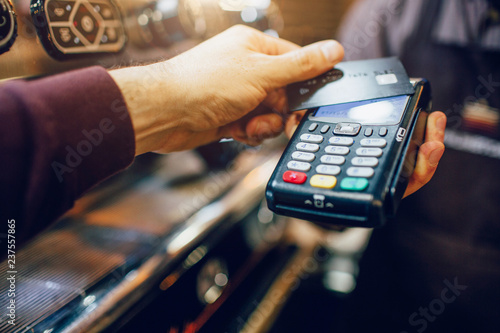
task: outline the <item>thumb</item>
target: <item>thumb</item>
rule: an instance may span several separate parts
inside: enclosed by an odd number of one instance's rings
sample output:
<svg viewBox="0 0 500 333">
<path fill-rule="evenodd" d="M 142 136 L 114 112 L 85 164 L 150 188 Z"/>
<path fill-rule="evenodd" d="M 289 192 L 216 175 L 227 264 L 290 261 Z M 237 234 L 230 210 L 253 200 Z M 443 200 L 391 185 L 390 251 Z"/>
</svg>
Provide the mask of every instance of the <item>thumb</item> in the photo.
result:
<svg viewBox="0 0 500 333">
<path fill-rule="evenodd" d="M 306 80 L 317 76 L 333 68 L 334 65 L 341 61 L 344 55 L 344 49 L 337 41 L 331 40 L 314 43 L 296 50 L 273 57 L 274 58 L 270 67 L 269 73 L 273 76 L 275 85 L 274 89 L 296 82 Z"/>
</svg>

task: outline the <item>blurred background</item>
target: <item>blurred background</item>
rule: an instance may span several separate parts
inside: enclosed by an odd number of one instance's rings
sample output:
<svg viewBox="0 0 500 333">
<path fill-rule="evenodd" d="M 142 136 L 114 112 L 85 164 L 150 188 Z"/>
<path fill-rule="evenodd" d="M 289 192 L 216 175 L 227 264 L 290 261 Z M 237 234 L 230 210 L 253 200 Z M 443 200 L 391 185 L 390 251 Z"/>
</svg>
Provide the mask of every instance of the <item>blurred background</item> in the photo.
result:
<svg viewBox="0 0 500 333">
<path fill-rule="evenodd" d="M 50 32 L 42 19 L 33 20 L 30 14 L 30 0 L 14 0 L 14 5 L 17 16 L 17 37 L 10 50 L 0 57 L 0 78 L 4 79 L 13 77 L 49 74 L 87 65 L 97 64 L 110 67 L 143 61 L 151 61 L 171 56 L 235 24 L 247 24 L 263 31 L 272 30 L 281 37 L 302 45 L 333 37 L 344 13 L 352 1 L 348 0 L 329 1 L 325 0 L 317 0 L 312 4 L 307 2 L 294 0 L 163 0 L 156 1 L 140 0 L 130 0 L 114 1 L 118 9 L 127 39 L 124 50 L 107 55 L 94 49 L 83 52 L 84 56 L 63 57 L 63 61 L 57 61 L 44 50 L 41 39 L 37 35 L 44 35 L 43 39 L 49 39 Z M 72 1 L 40 1 L 55 7 L 57 3 L 66 5 Z M 107 1 L 95 1 L 94 4 Z"/>
<path fill-rule="evenodd" d="M 344 0 L 334 1 L 322 0 L 314 1 L 314 4 L 303 1 L 289 0 L 277 1 L 282 12 L 284 24 L 283 29 L 280 35 L 284 38 L 294 42 L 300 45 L 305 45 L 320 40 L 332 38 L 336 36 L 336 32 L 341 22 L 342 16 L 354 0 Z"/>
</svg>

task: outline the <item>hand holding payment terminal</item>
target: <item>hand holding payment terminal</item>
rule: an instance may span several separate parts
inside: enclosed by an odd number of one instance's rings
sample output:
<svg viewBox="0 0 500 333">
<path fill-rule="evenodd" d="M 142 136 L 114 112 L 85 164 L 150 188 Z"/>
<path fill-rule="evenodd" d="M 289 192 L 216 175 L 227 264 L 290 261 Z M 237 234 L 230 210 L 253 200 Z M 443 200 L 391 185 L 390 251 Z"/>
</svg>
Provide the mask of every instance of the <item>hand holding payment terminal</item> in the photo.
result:
<svg viewBox="0 0 500 333">
<path fill-rule="evenodd" d="M 290 86 L 287 91 L 291 111 L 308 109 L 285 150 L 267 186 L 266 193 L 269 208 L 278 214 L 304 219 L 326 225 L 338 225 L 362 227 L 375 227 L 384 225 L 389 217 L 394 216 L 416 162 L 418 146 L 423 142 L 427 116 L 431 105 L 430 87 L 425 79 L 410 80 L 398 58 L 384 58 L 340 63 L 333 70 L 314 79 Z"/>
</svg>

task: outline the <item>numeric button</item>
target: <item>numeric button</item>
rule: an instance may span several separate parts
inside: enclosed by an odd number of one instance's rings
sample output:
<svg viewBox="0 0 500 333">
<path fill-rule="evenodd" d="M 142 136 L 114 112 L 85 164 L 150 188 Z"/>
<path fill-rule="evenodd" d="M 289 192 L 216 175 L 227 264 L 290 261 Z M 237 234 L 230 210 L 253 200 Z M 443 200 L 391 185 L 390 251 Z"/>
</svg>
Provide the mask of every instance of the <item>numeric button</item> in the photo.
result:
<svg viewBox="0 0 500 333">
<path fill-rule="evenodd" d="M 382 156 L 383 152 L 382 149 L 378 148 L 359 148 L 356 150 L 356 154 L 359 156 L 366 157 L 378 157 Z"/>
<path fill-rule="evenodd" d="M 374 167 L 378 165 L 378 159 L 374 157 L 354 157 L 351 161 L 352 165 L 357 166 Z"/>
<path fill-rule="evenodd" d="M 341 173 L 341 169 L 339 166 L 335 165 L 320 165 L 316 167 L 316 171 L 318 174 L 322 174 L 335 176 Z"/>
<path fill-rule="evenodd" d="M 309 153 L 296 151 L 292 154 L 292 158 L 295 160 L 307 162 L 311 162 L 315 159 L 315 155 L 313 153 Z"/>
<path fill-rule="evenodd" d="M 307 143 L 301 142 L 296 145 L 296 149 L 301 151 L 310 152 L 317 152 L 319 149 L 319 145 L 310 143 Z"/>
<path fill-rule="evenodd" d="M 339 155 L 346 155 L 350 152 L 349 148 L 345 147 L 335 146 L 328 146 L 325 148 L 325 152 L 328 154 Z"/>
<path fill-rule="evenodd" d="M 351 167 L 347 169 L 347 175 L 351 177 L 358 177 L 369 178 L 373 176 L 374 174 L 374 169 L 367 167 Z"/>
<path fill-rule="evenodd" d="M 300 139 L 302 142 L 313 143 L 319 143 L 323 142 L 324 139 L 323 136 L 319 135 L 311 134 L 302 134 L 300 138 Z"/>
<path fill-rule="evenodd" d="M 340 165 L 344 164 L 346 160 L 345 157 L 341 156 L 326 155 L 322 155 L 320 161 L 321 159 L 321 163 L 327 164 Z"/>
<path fill-rule="evenodd" d="M 366 147 L 375 147 L 382 148 L 386 146 L 387 145 L 387 141 L 384 139 L 376 138 L 372 138 L 374 139 L 362 139 L 360 142 L 361 146 Z"/>
<path fill-rule="evenodd" d="M 311 169 L 311 165 L 309 163 L 305 162 L 294 161 L 290 161 L 287 165 L 287 168 L 291 170 L 307 172 L 308 171 Z"/>
<path fill-rule="evenodd" d="M 350 146 L 354 143 L 354 139 L 349 137 L 332 137 L 329 139 L 329 143 L 333 145 L 346 146 Z"/>
</svg>

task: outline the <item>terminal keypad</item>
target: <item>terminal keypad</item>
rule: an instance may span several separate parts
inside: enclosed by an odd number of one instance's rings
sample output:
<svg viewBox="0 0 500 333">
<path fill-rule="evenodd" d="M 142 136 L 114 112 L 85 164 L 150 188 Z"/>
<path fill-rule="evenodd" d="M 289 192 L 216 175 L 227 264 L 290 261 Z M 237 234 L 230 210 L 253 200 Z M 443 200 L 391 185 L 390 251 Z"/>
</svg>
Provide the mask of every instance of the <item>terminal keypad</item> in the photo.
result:
<svg viewBox="0 0 500 333">
<path fill-rule="evenodd" d="M 333 189 L 337 187 L 343 190 L 352 191 L 363 191 L 369 187 L 371 181 L 377 172 L 377 167 L 380 163 L 380 159 L 383 155 L 388 143 L 385 137 L 388 131 L 386 127 L 374 128 L 368 126 L 361 131 L 361 125 L 352 123 L 320 126 L 315 123 L 307 127 L 304 133 L 300 135 L 300 142 L 295 145 L 295 150 L 292 154 L 283 177 L 284 182 L 298 184 L 303 187 L 308 181 L 310 186 L 321 189 Z M 293 179 L 289 178 L 291 173 L 294 175 Z M 296 182 L 297 177 L 301 182 Z"/>
</svg>

